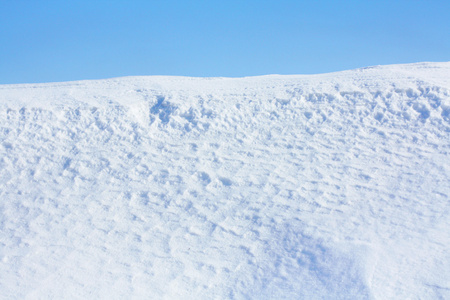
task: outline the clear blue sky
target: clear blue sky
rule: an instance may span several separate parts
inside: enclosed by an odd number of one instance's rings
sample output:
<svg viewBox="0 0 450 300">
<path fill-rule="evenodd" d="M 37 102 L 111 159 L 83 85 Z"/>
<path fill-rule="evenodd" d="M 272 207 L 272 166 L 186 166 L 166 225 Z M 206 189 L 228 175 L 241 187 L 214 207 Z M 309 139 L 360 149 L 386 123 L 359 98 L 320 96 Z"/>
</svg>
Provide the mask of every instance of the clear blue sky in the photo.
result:
<svg viewBox="0 0 450 300">
<path fill-rule="evenodd" d="M 177 75 L 206 77 L 215 76 L 235 77 L 272 74 L 306 74 L 336 71 L 374 65 L 428 61 L 450 61 L 450 0 L 361 0 L 355 1 L 337 0 L 309 1 L 293 0 L 184 0 L 107 0 L 0 0 L 0 83 L 22 83 L 96 79 L 135 75 Z"/>
</svg>

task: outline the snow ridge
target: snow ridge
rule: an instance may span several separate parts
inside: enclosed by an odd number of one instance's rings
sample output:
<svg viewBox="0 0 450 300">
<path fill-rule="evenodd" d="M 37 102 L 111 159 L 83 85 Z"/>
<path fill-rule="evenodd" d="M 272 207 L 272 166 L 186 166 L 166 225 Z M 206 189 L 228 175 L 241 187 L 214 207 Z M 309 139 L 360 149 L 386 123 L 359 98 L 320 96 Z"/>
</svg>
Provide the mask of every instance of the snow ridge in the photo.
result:
<svg viewBox="0 0 450 300">
<path fill-rule="evenodd" d="M 93 81 L 0 86 L 0 299 L 44 298 L 273 299 L 326 299 L 450 298 L 450 218 L 449 214 L 450 170 L 450 62 L 383 66 L 319 75 L 266 76 L 242 78 L 132 77 Z"/>
</svg>

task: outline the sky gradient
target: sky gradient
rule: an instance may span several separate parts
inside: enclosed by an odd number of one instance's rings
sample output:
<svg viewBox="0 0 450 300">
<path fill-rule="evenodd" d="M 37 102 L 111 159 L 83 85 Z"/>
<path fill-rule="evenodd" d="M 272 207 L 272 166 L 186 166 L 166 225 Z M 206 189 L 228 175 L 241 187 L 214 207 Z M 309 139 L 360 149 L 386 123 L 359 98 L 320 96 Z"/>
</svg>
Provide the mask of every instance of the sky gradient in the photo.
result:
<svg viewBox="0 0 450 300">
<path fill-rule="evenodd" d="M 0 2 L 0 84 L 15 83 L 29 83 L 94 79 L 140 75 L 174 75 L 208 77 L 217 76 L 236 77 L 273 74 L 310 74 L 336 71 L 375 65 L 450 60 L 450 0 L 351 1 L 292 1 L 288 0 L 202 1 L 197 0 L 133 1 L 55 1 L 5 0 Z"/>
</svg>

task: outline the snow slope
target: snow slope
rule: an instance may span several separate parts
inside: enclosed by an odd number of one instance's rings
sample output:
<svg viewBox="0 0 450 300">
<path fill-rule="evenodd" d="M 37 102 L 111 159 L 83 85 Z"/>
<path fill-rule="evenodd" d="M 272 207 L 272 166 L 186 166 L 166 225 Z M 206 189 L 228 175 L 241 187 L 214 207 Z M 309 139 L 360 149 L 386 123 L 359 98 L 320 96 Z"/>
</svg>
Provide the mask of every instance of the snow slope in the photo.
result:
<svg viewBox="0 0 450 300">
<path fill-rule="evenodd" d="M 450 62 L 383 66 L 326 74 L 302 76 L 268 76 L 244 78 L 129 77 L 104 80 L 41 84 L 0 85 L 0 299 L 7 299 L 341 299 L 450 299 Z"/>
</svg>

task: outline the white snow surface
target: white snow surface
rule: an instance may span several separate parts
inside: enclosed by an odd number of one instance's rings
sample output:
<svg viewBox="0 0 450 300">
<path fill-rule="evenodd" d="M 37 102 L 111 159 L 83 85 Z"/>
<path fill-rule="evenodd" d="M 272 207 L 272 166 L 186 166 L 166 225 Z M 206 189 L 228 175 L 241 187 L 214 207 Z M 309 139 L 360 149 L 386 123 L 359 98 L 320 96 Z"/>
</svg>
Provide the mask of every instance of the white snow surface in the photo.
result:
<svg viewBox="0 0 450 300">
<path fill-rule="evenodd" d="M 60 83 L 0 85 L 0 299 L 450 299 L 450 62 L 382 66 L 318 75 L 276 75 L 242 78 L 134 77 Z"/>
</svg>

